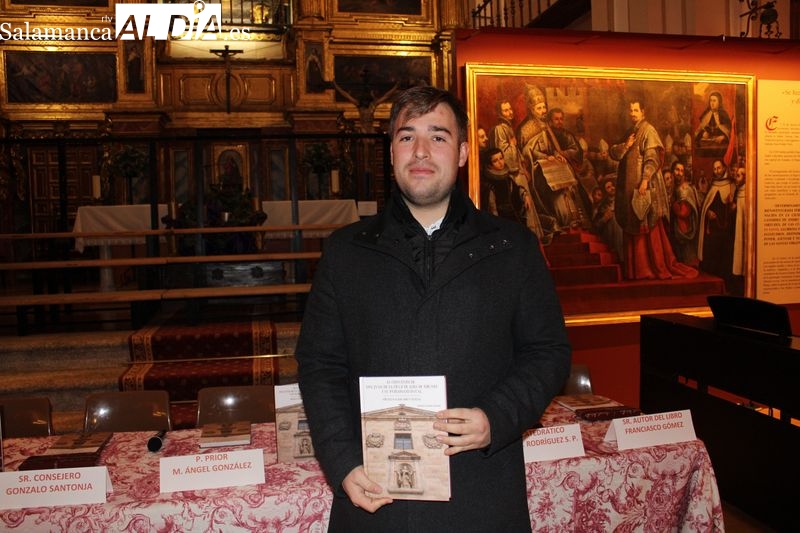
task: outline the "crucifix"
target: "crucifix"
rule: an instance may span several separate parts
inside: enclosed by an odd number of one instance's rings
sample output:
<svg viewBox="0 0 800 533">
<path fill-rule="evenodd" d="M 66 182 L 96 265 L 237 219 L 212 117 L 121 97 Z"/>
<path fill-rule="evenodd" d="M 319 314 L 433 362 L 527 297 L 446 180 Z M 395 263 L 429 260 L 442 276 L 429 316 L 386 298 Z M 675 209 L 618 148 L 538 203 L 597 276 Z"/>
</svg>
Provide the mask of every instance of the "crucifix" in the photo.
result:
<svg viewBox="0 0 800 533">
<path fill-rule="evenodd" d="M 225 45 L 224 49 L 211 49 L 210 52 L 224 59 L 225 63 L 226 110 L 228 114 L 231 112 L 231 94 L 230 96 L 231 88 L 231 62 L 230 58 L 234 55 L 245 52 L 242 50 L 231 50 L 228 45 Z"/>
</svg>

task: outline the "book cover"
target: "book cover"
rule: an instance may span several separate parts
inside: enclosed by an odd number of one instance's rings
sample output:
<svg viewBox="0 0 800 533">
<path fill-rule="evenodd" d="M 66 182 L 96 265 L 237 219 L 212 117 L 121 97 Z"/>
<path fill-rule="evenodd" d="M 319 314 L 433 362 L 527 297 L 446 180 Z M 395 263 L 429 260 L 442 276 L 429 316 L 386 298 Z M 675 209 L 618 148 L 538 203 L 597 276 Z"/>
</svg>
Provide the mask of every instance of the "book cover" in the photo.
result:
<svg viewBox="0 0 800 533">
<path fill-rule="evenodd" d="M 276 422 L 277 456 L 278 462 L 287 463 L 308 461 L 314 459 L 314 448 L 302 401 L 301 392 L 297 383 L 274 386 L 275 394 Z"/>
<path fill-rule="evenodd" d="M 212 423 L 204 424 L 201 429 L 200 443 L 200 448 L 204 448 L 226 446 L 233 446 L 250 444 L 251 440 L 251 423 L 248 421 L 238 421 L 231 423 Z"/>
<path fill-rule="evenodd" d="M 400 377 L 360 377 L 360 390 L 363 459 L 366 473 L 372 480 L 384 487 L 385 494 L 396 499 L 446 501 L 450 499 L 450 468 L 449 457 L 444 454 L 445 446 L 436 440 L 436 436 L 445 433 L 434 430 L 435 413 L 446 408 L 446 385 L 444 376 L 404 376 Z"/>
<path fill-rule="evenodd" d="M 580 409 L 595 408 L 617 407 L 622 405 L 621 403 L 600 395 L 588 394 L 577 394 L 575 395 L 561 395 L 554 398 L 556 403 L 573 411 L 576 411 Z"/>
<path fill-rule="evenodd" d="M 94 432 L 92 433 L 84 433 L 66 434 L 59 437 L 55 443 L 42 454 L 29 457 L 17 468 L 20 470 L 31 470 L 61 468 L 75 468 L 95 466 L 99 463 L 102 450 L 111 438 L 112 432 Z"/>
<path fill-rule="evenodd" d="M 45 451 L 43 455 L 91 454 L 98 454 L 110 439 L 113 433 L 109 432 L 92 432 L 90 433 L 81 433 L 67 434 L 60 436 L 56 442 L 49 448 Z"/>
<path fill-rule="evenodd" d="M 569 395 L 555 396 L 554 401 L 558 404 L 563 406 L 574 412 L 577 418 L 587 421 L 598 421 L 637 415 L 642 413 L 638 408 L 627 406 L 606 397 L 592 394 L 580 394 L 576 395 Z"/>
</svg>

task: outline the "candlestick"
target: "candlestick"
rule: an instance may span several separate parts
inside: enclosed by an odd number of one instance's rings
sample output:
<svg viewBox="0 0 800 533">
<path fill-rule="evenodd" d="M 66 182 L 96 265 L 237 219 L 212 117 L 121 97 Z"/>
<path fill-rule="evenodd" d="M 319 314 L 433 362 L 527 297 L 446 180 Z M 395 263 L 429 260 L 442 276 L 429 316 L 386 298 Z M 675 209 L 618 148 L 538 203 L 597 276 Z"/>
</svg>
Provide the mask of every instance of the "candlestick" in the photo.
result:
<svg viewBox="0 0 800 533">
<path fill-rule="evenodd" d="M 334 168 L 331 172 L 331 192 L 335 194 L 340 192 L 339 170 Z"/>
<path fill-rule="evenodd" d="M 95 199 L 99 199 L 101 196 L 101 182 L 100 175 L 92 175 L 92 197 Z"/>
</svg>

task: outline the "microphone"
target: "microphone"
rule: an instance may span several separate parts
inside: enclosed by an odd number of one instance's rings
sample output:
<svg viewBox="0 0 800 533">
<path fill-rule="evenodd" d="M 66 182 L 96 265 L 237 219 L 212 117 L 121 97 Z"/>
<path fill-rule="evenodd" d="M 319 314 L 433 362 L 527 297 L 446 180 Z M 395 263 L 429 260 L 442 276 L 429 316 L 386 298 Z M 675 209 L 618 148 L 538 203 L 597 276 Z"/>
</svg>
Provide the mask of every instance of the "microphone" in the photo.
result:
<svg viewBox="0 0 800 533">
<path fill-rule="evenodd" d="M 150 452 L 156 452 L 160 450 L 163 444 L 163 441 L 166 434 L 166 430 L 162 430 L 157 432 L 154 436 L 150 437 L 147 443 L 147 447 Z"/>
</svg>

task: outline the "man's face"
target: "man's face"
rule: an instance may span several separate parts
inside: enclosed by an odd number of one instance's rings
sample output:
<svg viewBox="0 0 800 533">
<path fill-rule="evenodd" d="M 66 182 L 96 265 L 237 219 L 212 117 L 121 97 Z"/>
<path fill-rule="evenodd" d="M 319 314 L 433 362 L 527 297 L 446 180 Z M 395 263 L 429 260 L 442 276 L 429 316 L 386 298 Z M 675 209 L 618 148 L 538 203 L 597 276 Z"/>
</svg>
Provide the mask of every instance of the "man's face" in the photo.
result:
<svg viewBox="0 0 800 533">
<path fill-rule="evenodd" d="M 711 95 L 709 98 L 709 107 L 713 110 L 715 111 L 719 109 L 720 105 L 719 99 L 717 95 Z"/>
<path fill-rule="evenodd" d="M 668 189 L 672 187 L 673 185 L 673 176 L 671 171 L 664 171 L 663 173 L 663 177 L 665 185 Z"/>
<path fill-rule="evenodd" d="M 538 102 L 533 107 L 533 113 L 535 117 L 539 119 L 544 120 L 547 113 L 547 106 L 545 102 Z"/>
<path fill-rule="evenodd" d="M 500 116 L 504 119 L 510 121 L 514 118 L 514 112 L 510 102 L 502 102 L 500 108 Z"/>
<path fill-rule="evenodd" d="M 724 176 L 726 170 L 724 165 L 719 161 L 715 161 L 712 168 L 713 174 L 715 178 L 720 178 Z"/>
<path fill-rule="evenodd" d="M 685 178 L 685 170 L 684 165 L 680 164 L 676 164 L 672 171 L 674 177 L 674 181 L 679 184 L 683 182 Z"/>
<path fill-rule="evenodd" d="M 477 130 L 477 140 L 479 149 L 484 149 L 488 147 L 488 136 L 486 132 L 482 127 Z"/>
<path fill-rule="evenodd" d="M 407 118 L 405 113 L 398 118 L 396 129 L 392 134 L 390 151 L 395 177 L 399 188 L 408 202 L 414 206 L 429 207 L 448 202 L 450 193 L 457 179 L 458 168 L 466 164 L 468 153 L 468 143 L 460 142 L 457 122 L 453 112 L 446 104 L 440 104 L 432 111 L 416 118 Z"/>
<path fill-rule="evenodd" d="M 638 124 L 644 117 L 644 112 L 639 102 L 631 102 L 629 110 L 629 115 L 634 125 Z"/>
<path fill-rule="evenodd" d="M 505 167 L 504 156 L 502 152 L 499 152 L 492 155 L 490 159 L 490 165 L 493 169 L 497 170 L 501 170 Z"/>
<path fill-rule="evenodd" d="M 741 167 L 739 167 L 736 171 L 735 178 L 735 182 L 737 186 L 740 186 L 745 183 L 746 172 L 745 168 Z"/>
<path fill-rule="evenodd" d="M 605 182 L 604 187 L 607 196 L 614 196 L 616 191 L 616 189 L 615 184 L 613 180 L 609 180 Z"/>
<path fill-rule="evenodd" d="M 556 112 L 551 115 L 550 122 L 553 129 L 562 130 L 564 127 L 564 114 L 561 112 Z"/>
</svg>

